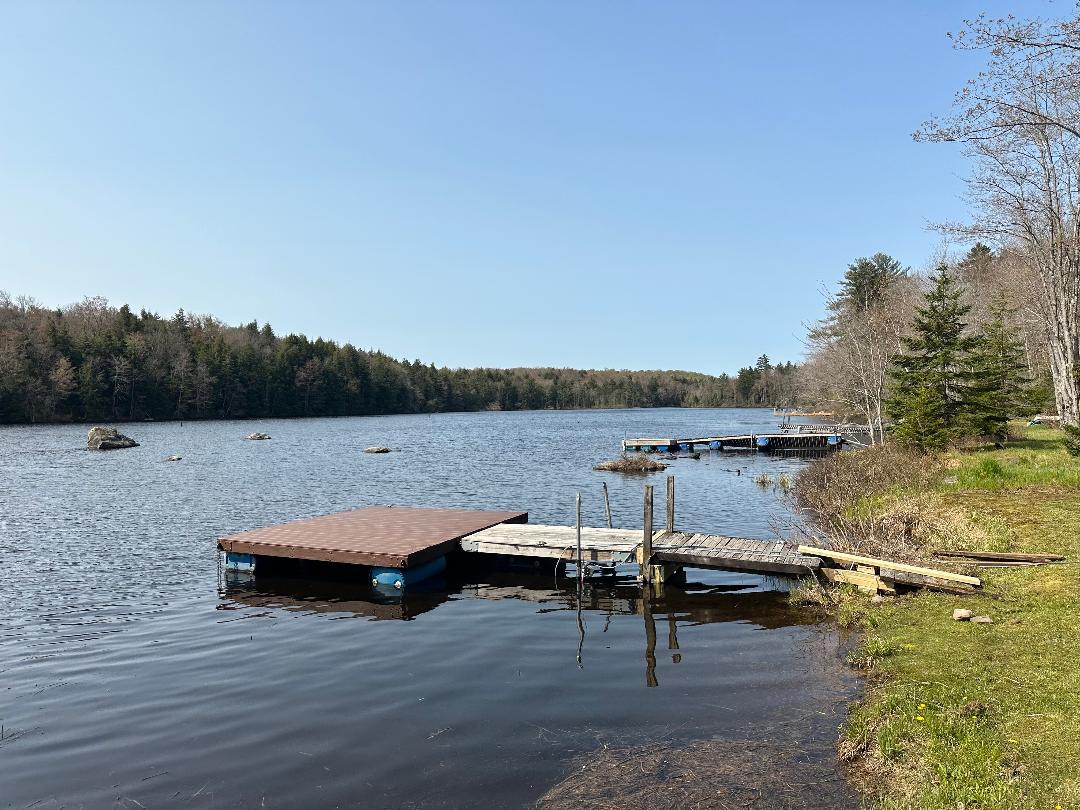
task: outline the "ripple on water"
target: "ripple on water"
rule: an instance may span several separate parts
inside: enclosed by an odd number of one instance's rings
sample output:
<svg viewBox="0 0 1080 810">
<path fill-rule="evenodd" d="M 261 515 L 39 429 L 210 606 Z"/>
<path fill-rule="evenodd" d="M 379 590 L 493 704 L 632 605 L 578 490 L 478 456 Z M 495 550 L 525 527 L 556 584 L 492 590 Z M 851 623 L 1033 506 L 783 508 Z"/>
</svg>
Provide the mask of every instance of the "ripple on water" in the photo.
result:
<svg viewBox="0 0 1080 810">
<path fill-rule="evenodd" d="M 475 414 L 352 419 L 128 425 L 141 447 L 113 453 L 85 453 L 85 426 L 0 428 L 0 562 L 4 570 L 5 611 L 0 616 L 0 724 L 0 783 L 11 806 L 112 805 L 119 797 L 150 805 L 278 807 L 509 807 L 530 804 L 567 775 L 577 757 L 608 748 L 746 738 L 753 728 L 797 741 L 809 758 L 830 758 L 839 714 L 855 687 L 839 661 L 837 636 L 829 627 L 784 607 L 766 579 L 695 571 L 689 584 L 643 606 L 639 589 L 625 585 L 591 587 L 581 605 L 585 639 L 579 638 L 577 595 L 549 575 L 498 574 L 467 582 L 456 575 L 439 591 L 408 596 L 404 604 L 379 604 L 361 584 L 266 580 L 239 585 L 223 578 L 213 540 L 224 533 L 375 503 L 527 509 L 533 522 L 571 523 L 575 493 L 583 493 L 586 523 L 604 525 L 600 483 L 607 482 L 618 525 L 640 525 L 642 479 L 595 473 L 591 466 L 615 455 L 623 435 L 735 432 L 773 427 L 769 411 L 649 411 Z M 790 515 L 778 495 L 752 484 L 757 472 L 793 473 L 800 459 L 715 453 L 677 462 L 680 527 L 765 538 Z M 382 458 L 360 452 L 375 443 L 395 450 Z M 242 440 L 255 429 L 272 434 L 269 443 Z"/>
</svg>

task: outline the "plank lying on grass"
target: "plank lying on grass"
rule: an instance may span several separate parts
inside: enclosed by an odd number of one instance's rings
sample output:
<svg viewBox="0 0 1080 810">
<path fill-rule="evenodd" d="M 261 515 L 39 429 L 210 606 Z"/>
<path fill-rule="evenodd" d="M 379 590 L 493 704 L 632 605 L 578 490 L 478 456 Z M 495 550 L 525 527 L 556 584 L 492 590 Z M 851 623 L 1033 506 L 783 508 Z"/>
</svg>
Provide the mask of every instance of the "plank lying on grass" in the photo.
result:
<svg viewBox="0 0 1080 810">
<path fill-rule="evenodd" d="M 798 553 L 859 565 L 867 565 L 880 569 L 884 567 L 894 571 L 905 572 L 980 587 L 982 583 L 979 578 L 959 574 L 947 571 L 933 569 L 880 559 L 820 548 L 800 545 L 798 549 Z"/>
<path fill-rule="evenodd" d="M 1028 562 L 1032 563 L 1045 562 L 1061 562 L 1066 559 L 1064 555 L 1048 553 L 1030 553 L 1008 552 L 937 550 L 933 554 L 938 557 L 1007 562 Z"/>
</svg>

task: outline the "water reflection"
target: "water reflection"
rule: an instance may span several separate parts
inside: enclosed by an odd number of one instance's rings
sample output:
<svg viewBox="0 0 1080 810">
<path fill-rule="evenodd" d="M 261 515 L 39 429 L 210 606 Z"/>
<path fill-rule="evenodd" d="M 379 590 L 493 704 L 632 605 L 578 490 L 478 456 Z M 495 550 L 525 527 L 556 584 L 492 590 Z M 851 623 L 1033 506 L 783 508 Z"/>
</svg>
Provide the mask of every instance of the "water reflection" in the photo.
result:
<svg viewBox="0 0 1080 810">
<path fill-rule="evenodd" d="M 575 575 L 559 576 L 491 569 L 478 578 L 455 576 L 437 577 L 403 592 L 374 588 L 365 580 L 271 576 L 225 570 L 220 581 L 218 611 L 254 609 L 264 613 L 277 610 L 310 614 L 332 614 L 334 618 L 363 618 L 371 620 L 413 620 L 455 599 L 519 600 L 535 604 L 537 614 L 575 612 L 578 637 L 567 642 L 577 644 L 577 664 L 584 667 L 590 632 L 597 633 L 589 617 L 603 617 L 600 634 L 606 633 L 614 616 L 638 616 L 642 617 L 645 684 L 649 687 L 660 686 L 657 673 L 658 622 L 667 629 L 666 648 L 674 665 L 684 661 L 678 633 L 681 628 L 729 622 L 737 622 L 768 630 L 817 624 L 822 620 L 813 612 L 791 608 L 779 582 L 753 576 L 745 582 L 721 583 L 703 581 L 714 573 L 688 569 L 687 581 L 658 588 L 639 585 L 632 576 L 604 577 L 580 583 Z"/>
</svg>

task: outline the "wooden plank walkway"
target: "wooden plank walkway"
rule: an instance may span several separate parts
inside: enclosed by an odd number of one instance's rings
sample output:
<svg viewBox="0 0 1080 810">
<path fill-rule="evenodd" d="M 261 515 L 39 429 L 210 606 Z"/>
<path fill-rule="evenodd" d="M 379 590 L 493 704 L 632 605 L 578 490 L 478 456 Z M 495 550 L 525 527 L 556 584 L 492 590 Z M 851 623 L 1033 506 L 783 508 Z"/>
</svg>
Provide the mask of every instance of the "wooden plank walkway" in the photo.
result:
<svg viewBox="0 0 1080 810">
<path fill-rule="evenodd" d="M 821 558 L 799 554 L 795 545 L 780 541 L 767 541 L 703 534 L 654 532 L 652 564 L 666 563 L 767 574 L 803 575 L 817 569 L 821 563 Z M 468 552 L 551 558 L 573 561 L 577 558 L 576 531 L 575 527 L 501 524 L 475 533 L 460 541 L 461 549 Z M 589 562 L 633 562 L 643 537 L 641 530 L 582 528 L 582 558 Z"/>
</svg>

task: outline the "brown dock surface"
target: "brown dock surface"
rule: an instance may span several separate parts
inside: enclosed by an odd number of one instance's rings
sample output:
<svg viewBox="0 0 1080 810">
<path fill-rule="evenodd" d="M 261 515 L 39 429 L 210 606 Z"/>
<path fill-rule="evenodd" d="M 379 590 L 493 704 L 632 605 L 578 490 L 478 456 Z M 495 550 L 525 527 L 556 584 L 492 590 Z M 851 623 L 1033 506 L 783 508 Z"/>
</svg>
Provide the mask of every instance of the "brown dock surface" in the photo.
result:
<svg viewBox="0 0 1080 810">
<path fill-rule="evenodd" d="M 236 534 L 218 540 L 218 549 L 233 553 L 399 568 L 414 566 L 457 549 L 460 540 L 476 532 L 504 523 L 526 523 L 528 512 L 515 512 L 375 506 L 306 519 Z"/>
</svg>

